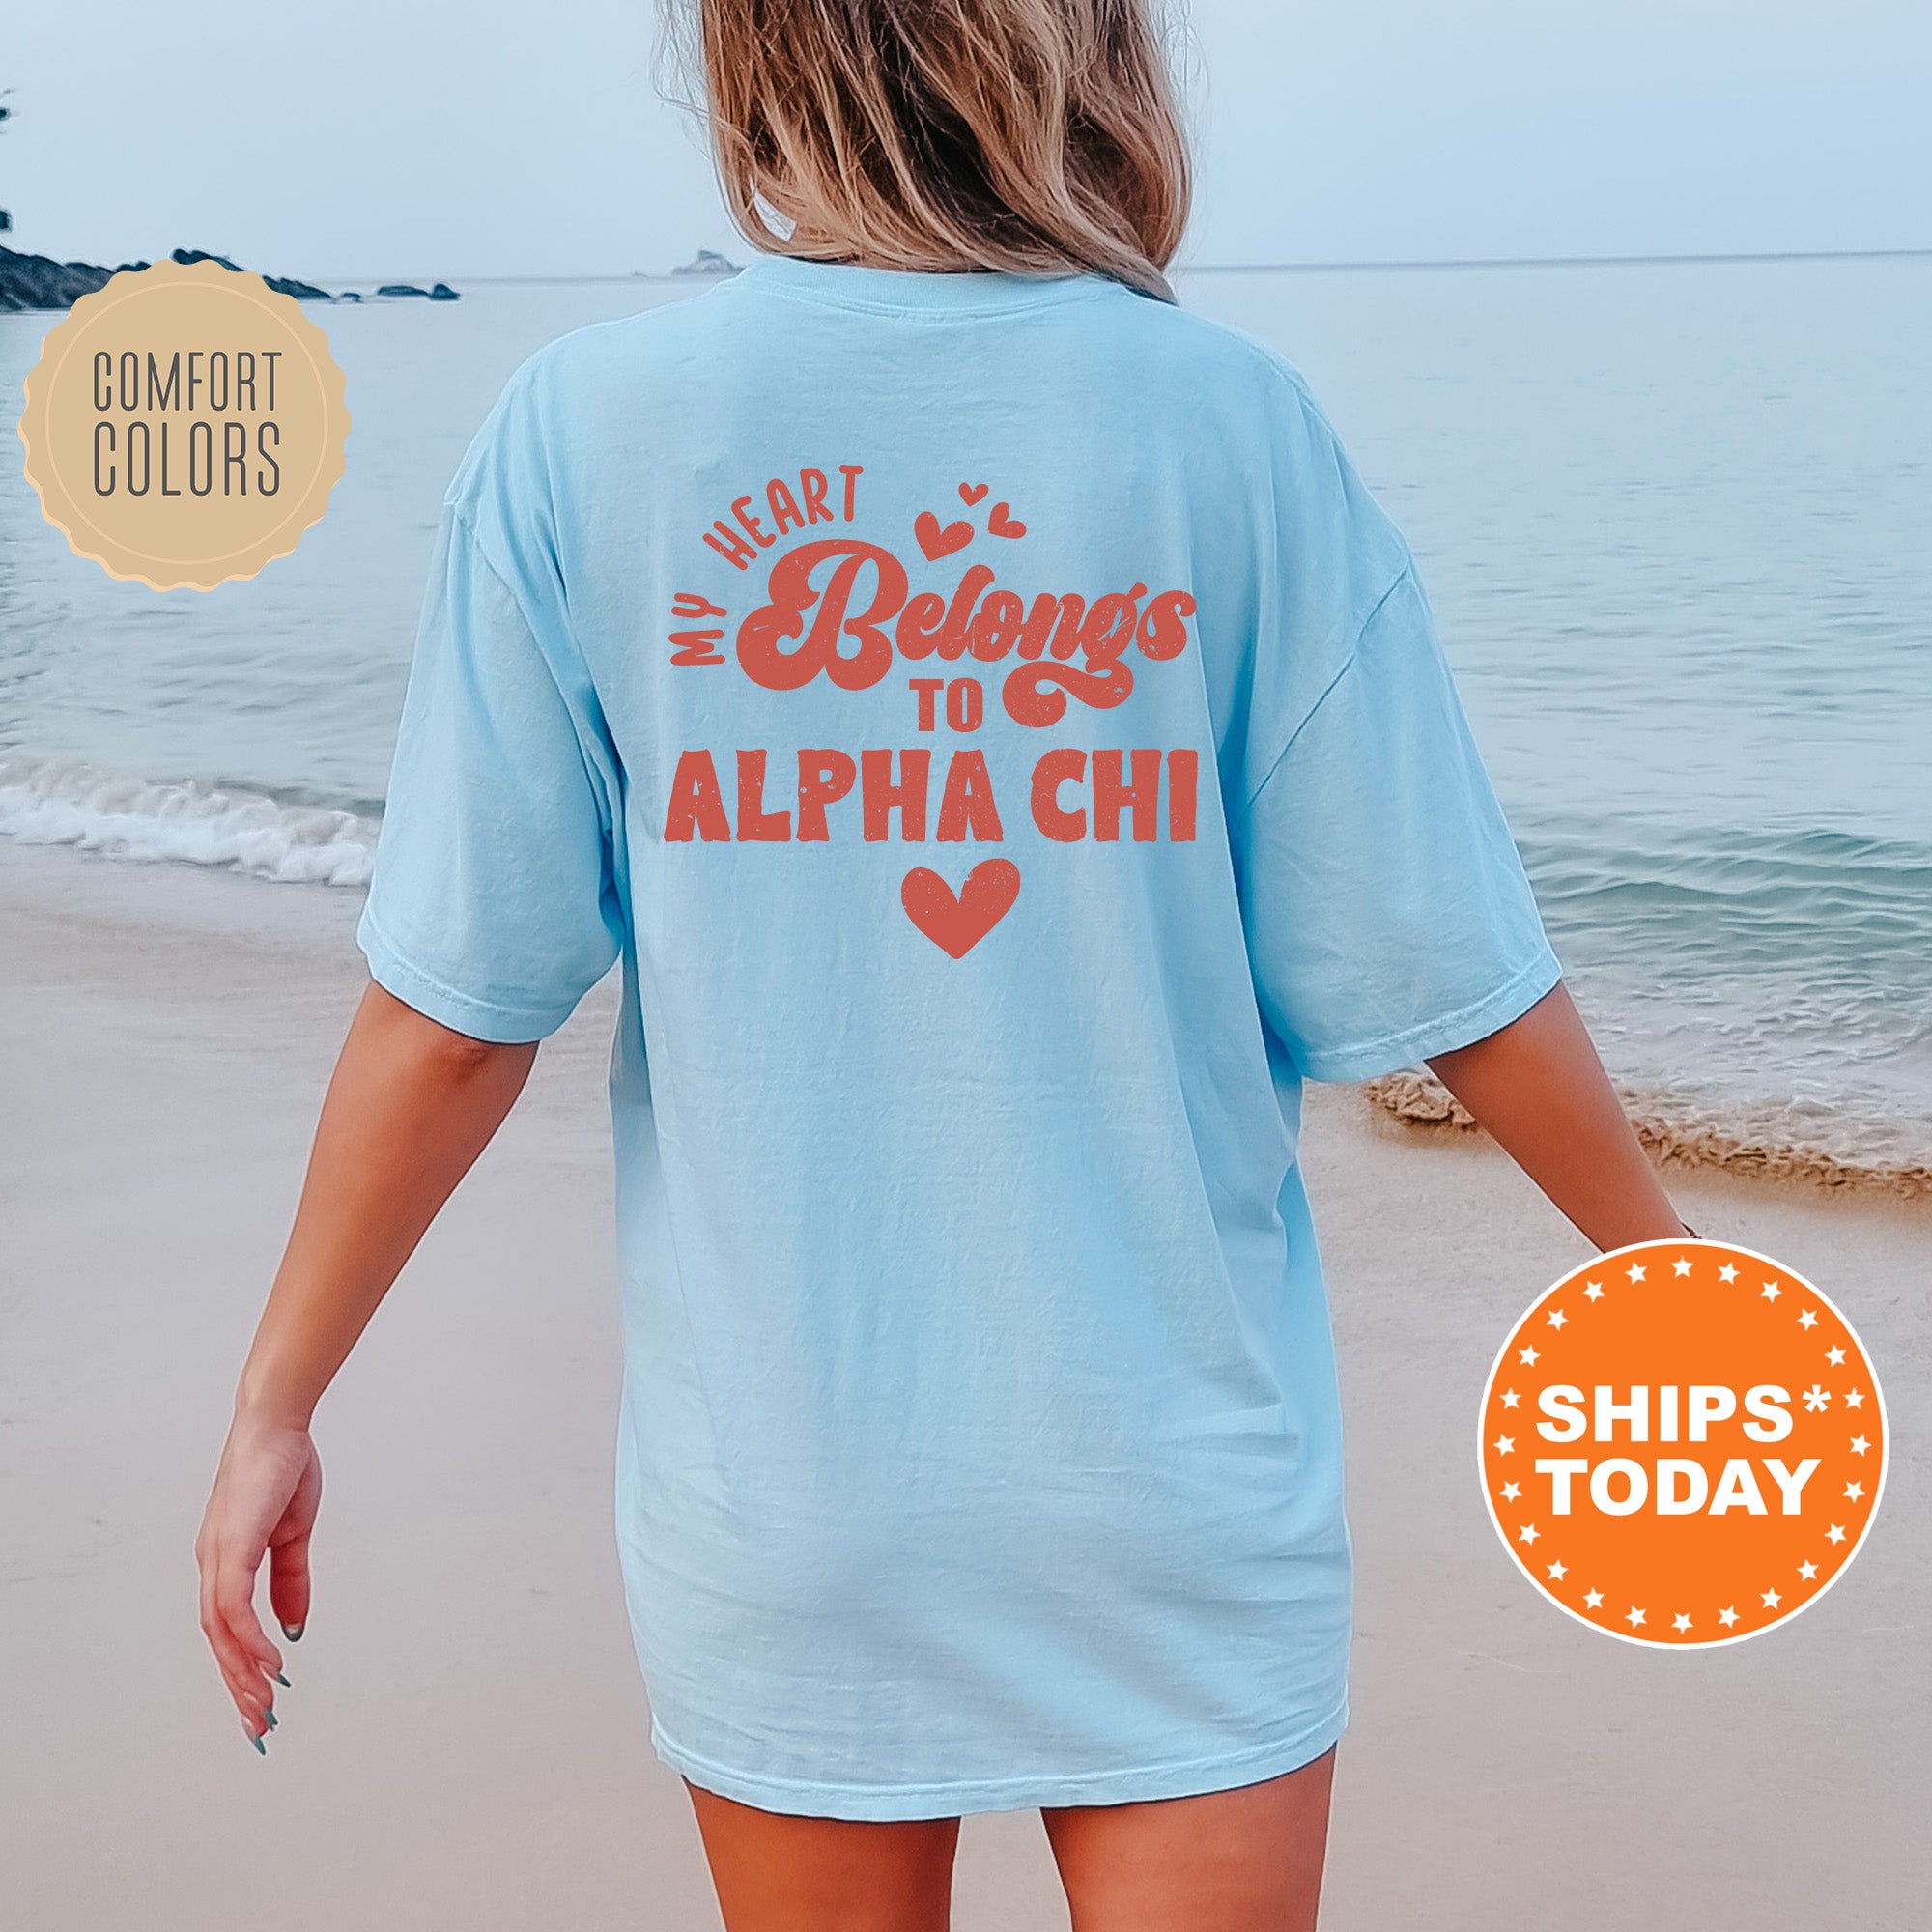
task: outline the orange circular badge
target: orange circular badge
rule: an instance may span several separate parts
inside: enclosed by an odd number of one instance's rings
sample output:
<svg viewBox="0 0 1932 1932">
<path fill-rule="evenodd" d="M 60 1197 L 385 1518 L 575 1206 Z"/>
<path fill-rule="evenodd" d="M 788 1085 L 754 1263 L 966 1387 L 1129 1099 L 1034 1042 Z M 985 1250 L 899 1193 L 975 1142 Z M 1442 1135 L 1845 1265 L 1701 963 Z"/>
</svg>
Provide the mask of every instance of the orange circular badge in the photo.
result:
<svg viewBox="0 0 1932 1932">
<path fill-rule="evenodd" d="M 41 497 L 44 517 L 112 575 L 162 590 L 185 586 L 206 590 L 257 574 L 269 560 L 287 554 L 325 512 L 332 487 L 343 473 L 348 426 L 343 379 L 323 334 L 291 297 L 270 290 L 261 276 L 205 261 L 119 271 L 49 331 L 24 387 L 25 473 Z"/>
<path fill-rule="evenodd" d="M 1526 1313 L 1499 1351 L 1483 1397 L 1480 1462 L 1487 1507 L 1507 1549 L 1538 1589 L 1576 1619 L 1627 1641 L 1673 1649 L 1731 1643 L 1765 1633 L 1809 1605 L 1843 1574 L 1867 1533 L 1884 1485 L 1888 1440 L 1883 1401 L 1868 1353 L 1836 1307 L 1802 1276 L 1758 1252 L 1702 1238 L 1643 1243 L 1600 1256 L 1556 1283 Z"/>
</svg>

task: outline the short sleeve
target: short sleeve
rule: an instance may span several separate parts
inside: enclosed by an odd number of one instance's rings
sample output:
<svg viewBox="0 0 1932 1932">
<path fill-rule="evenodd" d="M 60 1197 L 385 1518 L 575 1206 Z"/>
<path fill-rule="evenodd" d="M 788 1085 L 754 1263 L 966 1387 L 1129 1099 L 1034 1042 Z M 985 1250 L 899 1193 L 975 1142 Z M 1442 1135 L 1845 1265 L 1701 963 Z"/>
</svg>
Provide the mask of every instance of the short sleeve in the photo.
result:
<svg viewBox="0 0 1932 1932">
<path fill-rule="evenodd" d="M 625 922 L 613 870 L 611 766 L 581 689 L 568 696 L 555 669 L 563 642 L 538 637 L 557 620 L 516 591 L 488 556 L 460 501 L 445 501 L 412 661 L 370 891 L 356 935 L 374 980 L 401 1001 L 459 1033 L 497 1042 L 531 1041 L 554 1032 L 619 955 Z"/>
<path fill-rule="evenodd" d="M 1512 836 L 1482 762 L 1411 561 L 1363 622 L 1351 650 L 1293 733 L 1236 826 L 1235 845 L 1255 981 L 1264 1019 L 1310 1079 L 1363 1081 L 1477 1040 L 1510 1023 L 1551 989 L 1561 976 Z"/>
</svg>

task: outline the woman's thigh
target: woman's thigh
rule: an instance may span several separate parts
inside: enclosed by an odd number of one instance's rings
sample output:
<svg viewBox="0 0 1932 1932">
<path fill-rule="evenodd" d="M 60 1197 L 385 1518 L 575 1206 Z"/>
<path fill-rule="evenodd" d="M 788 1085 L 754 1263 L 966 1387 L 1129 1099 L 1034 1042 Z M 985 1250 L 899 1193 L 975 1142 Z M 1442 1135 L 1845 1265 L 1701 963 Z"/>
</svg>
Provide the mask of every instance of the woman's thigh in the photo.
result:
<svg viewBox="0 0 1932 1932">
<path fill-rule="evenodd" d="M 947 1932 L 959 1818 L 881 1823 L 768 1813 L 686 1781 L 727 1932 Z"/>
<path fill-rule="evenodd" d="M 1306 1767 L 1269 1780 L 1193 1797 L 1105 1805 L 1047 1808 L 1041 1813 L 1070 1908 L 1072 1932 L 1312 1932 L 1316 1922 L 1325 1847 L 1334 1748 Z"/>
</svg>

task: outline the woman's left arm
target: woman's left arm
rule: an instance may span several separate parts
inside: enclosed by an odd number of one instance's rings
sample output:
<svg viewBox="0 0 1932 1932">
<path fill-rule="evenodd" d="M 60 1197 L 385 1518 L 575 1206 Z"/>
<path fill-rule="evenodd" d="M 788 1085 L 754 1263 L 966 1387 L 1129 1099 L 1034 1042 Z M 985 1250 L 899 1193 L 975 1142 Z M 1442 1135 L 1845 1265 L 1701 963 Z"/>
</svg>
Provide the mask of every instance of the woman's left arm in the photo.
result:
<svg viewBox="0 0 1932 1932">
<path fill-rule="evenodd" d="M 309 1543 L 321 1492 L 321 1467 L 309 1432 L 314 1408 L 437 1213 L 494 1135 L 520 1093 L 538 1050 L 535 1042 L 498 1044 L 461 1035 L 413 1009 L 372 980 L 355 1015 L 326 1095 L 293 1228 L 242 1377 L 232 1422 L 195 1548 L 201 1577 L 202 1626 L 250 1739 L 259 1744 L 268 1727 L 282 1658 L 264 1632 L 253 1603 L 261 1566 L 269 1562 L 270 1605 L 289 1638 L 298 1637 L 309 1608 Z"/>
<path fill-rule="evenodd" d="M 1442 1083 L 1578 1230 L 1603 1251 L 1652 1239 L 1679 1238 L 1690 1232 L 1668 1199 L 1627 1117 L 1567 987 L 1561 981 L 1518 1019 L 1484 1039 L 1435 1057 L 1427 1063 Z"/>
</svg>

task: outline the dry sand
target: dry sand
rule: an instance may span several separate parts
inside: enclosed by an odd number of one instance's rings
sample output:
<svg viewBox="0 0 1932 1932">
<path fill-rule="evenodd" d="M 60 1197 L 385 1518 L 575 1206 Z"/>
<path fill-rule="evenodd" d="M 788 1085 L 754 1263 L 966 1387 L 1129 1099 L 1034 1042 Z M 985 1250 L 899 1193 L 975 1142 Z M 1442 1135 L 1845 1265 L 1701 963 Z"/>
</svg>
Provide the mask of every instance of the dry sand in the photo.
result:
<svg viewBox="0 0 1932 1932">
<path fill-rule="evenodd" d="M 718 1921 L 682 1785 L 650 1752 L 609 1522 L 617 1360 L 603 1073 L 613 989 L 603 987 L 543 1055 L 525 1099 L 413 1261 L 318 1421 L 327 1476 L 311 1633 L 292 1650 L 282 1726 L 266 1761 L 245 1747 L 196 1629 L 191 1543 L 242 1348 L 285 1233 L 321 1089 L 361 981 L 354 895 L 0 846 L 0 1920 L 24 1932 L 179 1932 L 714 1928 Z M 1325 1930 L 1805 1932 L 1923 1925 L 1932 1871 L 1926 1412 L 1932 1205 L 1691 1175 L 1672 1179 L 1690 1219 L 1811 1274 L 1858 1324 L 1886 1379 L 1896 1457 L 1873 1537 L 1848 1577 L 1793 1626 L 1712 1654 L 1656 1655 L 1589 1633 L 1532 1596 L 1496 1542 L 1475 1485 L 1470 1424 L 1494 1348 L 1522 1306 L 1587 1248 L 1486 1142 L 1392 1125 L 1350 1091 L 1312 1089 L 1306 1151 L 1342 1350 L 1360 1582 L 1353 1724 L 1340 1757 Z M 1037 1813 L 970 1818 L 961 1836 L 955 1923 L 965 1932 L 1031 1932 L 1066 1923 Z"/>
</svg>

